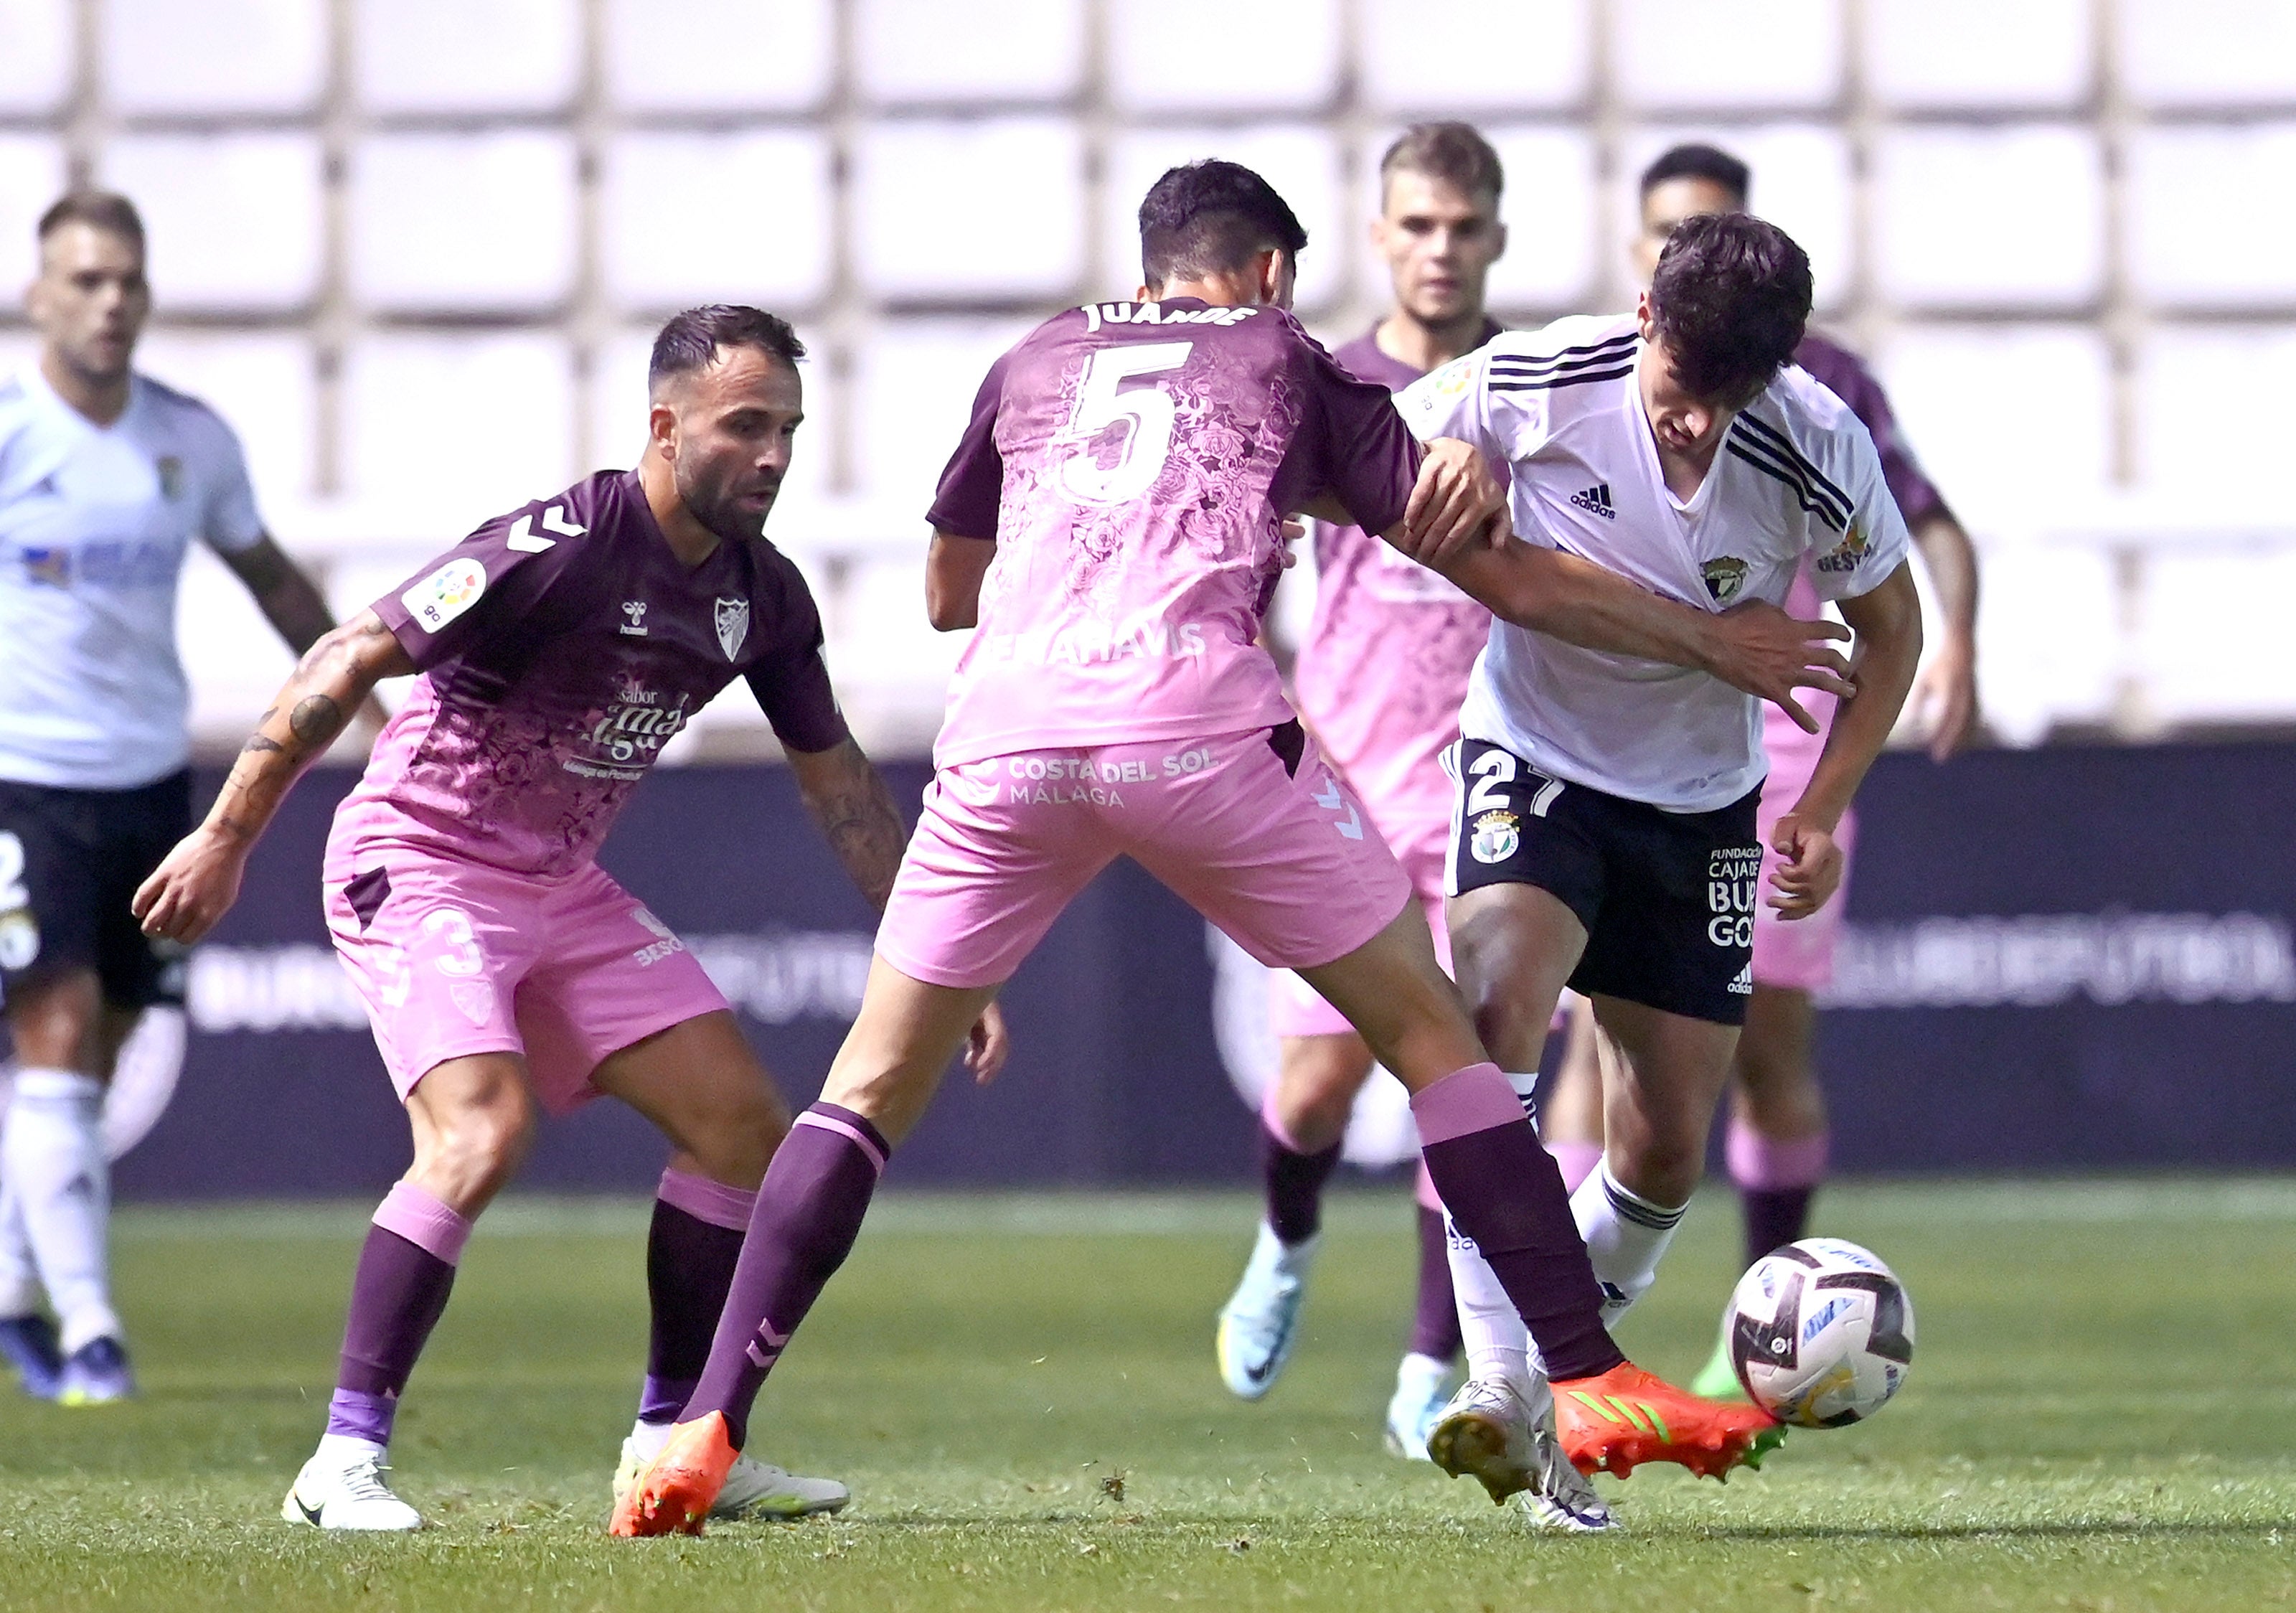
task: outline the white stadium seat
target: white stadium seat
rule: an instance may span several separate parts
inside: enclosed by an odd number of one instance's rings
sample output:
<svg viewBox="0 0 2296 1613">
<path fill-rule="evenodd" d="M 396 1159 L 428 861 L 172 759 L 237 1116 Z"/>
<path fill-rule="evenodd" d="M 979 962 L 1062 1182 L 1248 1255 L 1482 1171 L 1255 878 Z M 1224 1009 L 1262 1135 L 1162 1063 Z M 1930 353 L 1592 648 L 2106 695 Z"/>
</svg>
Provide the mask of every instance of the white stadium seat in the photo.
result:
<svg viewBox="0 0 2296 1613">
<path fill-rule="evenodd" d="M 247 311 L 293 310 L 308 304 L 317 295 L 324 258 L 323 152 L 316 136 L 291 133 L 248 133 L 210 135 L 130 135 L 113 139 L 103 149 L 98 178 L 135 199 L 146 225 L 155 303 L 163 311 L 216 310 Z"/>
<path fill-rule="evenodd" d="M 2031 125 L 1988 129 L 1899 128 L 1884 133 L 1878 143 L 1874 204 L 1874 277 L 1888 296 L 1906 304 L 1942 307 L 1994 305 L 2069 307 L 2087 303 L 2103 289 L 2104 233 L 2103 162 L 2095 136 L 2085 128 L 2062 125 Z"/>
<path fill-rule="evenodd" d="M 301 114 L 316 106 L 326 84 L 329 8 L 324 0 L 208 0 L 193 6 L 177 0 L 107 0 L 99 10 L 102 29 L 102 65 L 106 99 L 115 110 L 130 114 Z"/>
<path fill-rule="evenodd" d="M 951 6 L 943 0 L 858 0 L 853 9 L 855 58 L 861 90 L 868 100 L 880 105 L 1064 102 L 1081 88 L 1086 42 L 1083 0 L 1001 0 L 994 6 Z"/>
<path fill-rule="evenodd" d="M 877 298 L 896 300 L 1056 299 L 1071 294 L 1081 279 L 1084 253 L 1083 144 L 1075 124 L 1036 117 L 980 120 L 901 120 L 873 123 L 860 136 L 854 177 L 853 257 L 862 285 Z"/>
<path fill-rule="evenodd" d="M 625 110 L 652 112 L 805 111 L 825 100 L 834 73 L 835 35 L 831 0 L 606 0 L 605 80 L 610 98 Z"/>
<path fill-rule="evenodd" d="M 1639 177 L 1645 166 L 1668 148 L 1688 141 L 1714 144 L 1747 162 L 1752 171 L 1751 209 L 1789 233 L 1811 258 L 1818 309 L 1838 307 L 1849 294 L 1855 274 L 1851 165 L 1847 142 L 1836 129 L 1810 123 L 1728 127 L 1687 125 L 1636 130 L 1626 144 L 1619 196 L 1626 237 L 1639 228 Z M 1615 247 L 1624 261 L 1626 240 Z"/>
<path fill-rule="evenodd" d="M 2296 368 L 2296 324 L 2193 330 L 2162 329 L 2153 332 L 2141 347 L 2136 388 L 2137 482 L 2159 495 L 2179 493 L 2194 503 L 2195 525 L 2253 520 L 2268 512 L 2276 524 L 2285 527 L 2284 491 L 2265 468 L 2283 461 L 2285 432 L 2272 403 Z"/>
<path fill-rule="evenodd" d="M 2296 8 L 2281 0 L 2115 0 L 2116 57 L 2131 98 L 2143 107 L 2205 109 L 2245 104 L 2284 105 L 2296 96 Z"/>
<path fill-rule="evenodd" d="M 2112 479 L 2113 429 L 2111 359 L 2102 338 L 2088 325 L 1903 326 L 1874 359 L 1906 438 L 1923 467 L 1974 532 L 2000 523 L 2044 519 L 2066 500 L 2092 498 Z"/>
<path fill-rule="evenodd" d="M 1569 108 L 1578 104 L 1587 94 L 1592 60 L 1592 31 L 1588 0 L 1363 0 L 1357 61 L 1367 104 L 1385 112 L 1443 117 Z"/>
<path fill-rule="evenodd" d="M 358 94 L 366 111 L 388 114 L 549 112 L 568 105 L 578 83 L 581 55 L 580 28 L 576 0 L 356 0 L 354 56 Z"/>
<path fill-rule="evenodd" d="M 709 301 L 750 301 L 786 313 L 817 303 L 828 291 L 835 242 L 831 155 L 826 137 L 809 129 L 760 129 L 730 134 L 632 133 L 617 135 L 606 148 L 600 204 L 602 269 L 615 306 L 630 313 L 663 312 Z"/>
<path fill-rule="evenodd" d="M 1830 107 L 1841 94 L 1844 49 L 1838 0 L 1735 0 L 1726 5 L 1709 0 L 1624 0 L 1617 8 L 1614 38 L 1620 85 L 1628 103 L 1649 109 L 1751 107 L 1787 109 Z"/>
<path fill-rule="evenodd" d="M 1604 254 L 1618 243 L 1596 239 L 1596 159 L 1592 139 L 1578 131 L 1548 125 L 1514 127 L 1491 127 L 1483 130 L 1499 153 L 1505 176 L 1500 213 L 1509 230 L 1507 250 L 1492 268 L 1488 297 L 1495 308 L 1576 312 L 1590 305 Z M 1377 163 L 1384 147 L 1365 153 L 1376 205 Z M 1371 291 L 1381 292 L 1384 265 L 1373 264 Z"/>
<path fill-rule="evenodd" d="M 1337 94 L 1342 64 L 1342 37 L 1336 0 L 1293 0 L 1280 5 L 1240 6 L 1225 0 L 1108 0 L 1107 70 L 1113 97 L 1123 108 L 1154 111 L 1306 111 L 1325 108 Z"/>
<path fill-rule="evenodd" d="M 451 541 L 490 516 L 569 485 L 576 477 L 573 374 L 570 348 L 557 336 L 520 333 L 477 335 L 377 334 L 350 343 L 343 364 L 341 401 L 344 492 L 356 499 L 407 510 Z"/>
<path fill-rule="evenodd" d="M 1087 289 L 1093 298 L 1130 297 L 1138 285 L 1141 268 L 1137 209 L 1148 189 L 1169 167 L 1211 156 L 1240 162 L 1260 173 L 1289 203 L 1309 234 L 1309 246 L 1300 260 L 1296 304 L 1304 314 L 1326 307 L 1344 294 L 1352 261 L 1361 251 L 1369 216 L 1349 206 L 1339 144 L 1329 133 L 1318 126 L 1295 124 L 1213 128 L 1159 128 L 1127 130 L 1111 141 L 1104 169 L 1101 283 Z"/>
<path fill-rule="evenodd" d="M 1023 318 L 1005 320 L 914 319 L 885 322 L 857 345 L 853 373 L 854 395 L 847 416 L 847 439 L 856 492 L 886 498 L 914 511 L 920 541 L 939 477 L 966 425 L 981 381 L 994 361 L 1037 323 Z"/>
<path fill-rule="evenodd" d="M 238 435 L 244 450 L 259 507 L 309 498 L 315 491 L 316 399 L 315 356 L 309 339 L 299 332 L 222 332 L 155 329 L 138 346 L 136 367 L 169 385 L 198 397 L 217 411 Z"/>
<path fill-rule="evenodd" d="M 2296 552 L 2277 534 L 2252 544 L 2232 541 L 2188 551 L 2172 542 L 2152 545 L 2144 558 L 2136 651 L 2151 717 L 2165 724 L 2285 720 L 2296 705 L 2296 666 L 2287 655 L 2286 602 L 2296 594 Z"/>
<path fill-rule="evenodd" d="M 2279 203 L 2261 201 L 2283 194 L 2296 169 L 2296 123 L 2145 128 L 2131 137 L 2127 182 L 2132 279 L 2142 294 L 2158 303 L 2188 308 L 2296 301 L 2296 234 Z"/>
<path fill-rule="evenodd" d="M 2054 724 L 2099 725 L 2112 717 L 2127 660 L 2118 629 L 2121 602 L 2111 554 L 2082 542 L 1996 542 L 1981 528 L 1974 533 L 1980 551 L 1983 593 L 1977 632 L 1980 706 L 1988 722 L 2011 744 L 2029 745 L 2041 741 Z"/>
<path fill-rule="evenodd" d="M 229 745 L 247 735 L 293 667 L 295 656 L 263 616 L 242 582 L 202 545 L 194 545 L 182 573 L 176 610 L 178 647 L 191 688 L 190 722 L 193 733 Z"/>
<path fill-rule="evenodd" d="M 1867 0 L 1863 52 L 1866 80 L 1882 105 L 1906 110 L 2072 109 L 2090 94 L 2095 74 L 2095 31 L 2090 0 Z"/>
<path fill-rule="evenodd" d="M 594 351 L 587 377 L 586 454 L 579 470 L 633 467 L 643 452 L 647 438 L 647 371 L 655 327 L 649 325 L 621 330 Z"/>
<path fill-rule="evenodd" d="M 0 114 L 40 115 L 56 109 L 70 93 L 75 61 L 75 6 L 70 0 L 0 0 Z"/>
<path fill-rule="evenodd" d="M 22 288 L 38 273 L 38 256 L 35 233 L 38 218 L 62 192 L 68 173 L 62 143 L 39 135 L 0 133 L 0 287 Z"/>
<path fill-rule="evenodd" d="M 478 135 L 411 134 L 376 135 L 363 142 L 354 154 L 351 175 L 351 285 L 357 299 L 368 307 L 407 311 L 532 309 L 557 304 L 572 284 L 576 248 L 575 156 L 571 141 L 562 134 L 521 130 Z"/>
</svg>

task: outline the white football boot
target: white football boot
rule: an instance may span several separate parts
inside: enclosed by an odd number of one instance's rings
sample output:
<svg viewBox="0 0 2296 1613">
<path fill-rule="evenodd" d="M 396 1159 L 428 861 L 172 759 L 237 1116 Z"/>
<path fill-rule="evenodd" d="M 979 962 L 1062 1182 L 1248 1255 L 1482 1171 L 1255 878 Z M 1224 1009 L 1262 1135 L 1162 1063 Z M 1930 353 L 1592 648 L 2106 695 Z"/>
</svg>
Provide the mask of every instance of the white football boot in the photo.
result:
<svg viewBox="0 0 2296 1613">
<path fill-rule="evenodd" d="M 744 1453 L 737 1455 L 709 1516 L 723 1520 L 758 1518 L 789 1519 L 836 1512 L 849 1504 L 849 1488 L 838 1481 L 793 1475 L 776 1465 L 760 1462 Z M 639 1424 L 624 1440 L 611 1488 L 616 1507 L 665 1444 L 674 1424 Z"/>
<path fill-rule="evenodd" d="M 1543 1376 L 1522 1387 L 1502 1378 L 1469 1380 L 1454 1396 L 1427 1436 L 1430 1458 L 1447 1473 L 1477 1478 L 1497 1504 L 1519 1494 L 1525 1518 L 1541 1527 L 1577 1532 L 1599 1532 L 1617 1527 L 1615 1518 L 1600 1494 L 1564 1454 L 1554 1430 L 1552 1392 Z"/>
<path fill-rule="evenodd" d="M 1427 1356 L 1412 1353 L 1404 1356 L 1398 1369 L 1396 1387 L 1386 1411 L 1385 1444 L 1390 1454 L 1414 1461 L 1428 1461 L 1427 1437 L 1447 1409 L 1449 1365 Z"/>
<path fill-rule="evenodd" d="M 1297 1245 L 1285 1245 L 1263 1221 L 1250 1258 L 1235 1290 L 1218 1315 L 1215 1348 L 1223 1381 L 1234 1395 L 1255 1401 L 1269 1392 L 1292 1352 L 1307 1278 L 1320 1239 L 1312 1237 Z"/>
<path fill-rule="evenodd" d="M 408 1531 L 422 1527 L 422 1519 L 416 1511 L 391 1493 L 381 1476 L 386 1469 L 383 1448 L 363 1440 L 324 1435 L 316 1453 L 304 1464 L 283 1502 L 280 1515 L 289 1523 L 342 1531 Z"/>
</svg>

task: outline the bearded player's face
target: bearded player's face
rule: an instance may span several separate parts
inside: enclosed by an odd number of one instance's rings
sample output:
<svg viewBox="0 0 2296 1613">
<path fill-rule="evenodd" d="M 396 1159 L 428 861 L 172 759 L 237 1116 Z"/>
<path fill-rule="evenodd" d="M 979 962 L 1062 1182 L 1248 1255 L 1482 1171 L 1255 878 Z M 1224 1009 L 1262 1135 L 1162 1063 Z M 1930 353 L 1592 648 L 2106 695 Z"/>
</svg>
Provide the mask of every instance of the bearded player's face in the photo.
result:
<svg viewBox="0 0 2296 1613">
<path fill-rule="evenodd" d="M 684 380 L 669 403 L 676 417 L 673 464 L 678 496 L 699 522 L 723 540 L 742 542 L 759 537 L 791 462 L 795 433 L 802 421 L 802 383 L 795 368 L 763 349 L 745 347 L 725 349 L 715 362 Z"/>
</svg>

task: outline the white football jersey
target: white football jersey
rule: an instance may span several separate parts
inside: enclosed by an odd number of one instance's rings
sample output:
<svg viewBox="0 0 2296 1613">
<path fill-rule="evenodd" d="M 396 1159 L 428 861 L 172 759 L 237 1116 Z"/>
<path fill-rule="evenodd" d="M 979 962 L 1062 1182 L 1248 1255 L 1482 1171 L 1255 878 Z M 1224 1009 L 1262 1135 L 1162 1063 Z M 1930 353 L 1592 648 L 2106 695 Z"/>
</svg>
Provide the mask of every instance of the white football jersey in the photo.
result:
<svg viewBox="0 0 2296 1613">
<path fill-rule="evenodd" d="M 240 447 L 229 427 L 206 405 L 136 374 L 127 410 L 109 428 L 94 423 L 62 399 L 33 364 L 0 383 L 0 779 L 70 788 L 125 790 L 156 781 L 186 764 L 188 688 L 176 650 L 175 605 L 187 544 L 196 536 L 225 553 L 247 549 L 263 536 Z"/>
<path fill-rule="evenodd" d="M 1510 465 L 1513 523 L 1523 540 L 1580 555 L 1665 597 L 1717 612 L 1753 599 L 1782 603 L 1806 554 L 1823 599 L 1854 598 L 1883 580 L 1903 561 L 1909 541 L 1866 430 L 1834 394 L 1791 365 L 1733 422 L 1702 485 L 1686 504 L 1667 489 L 1636 378 L 1645 352 L 1632 316 L 1567 317 L 1536 332 L 1508 332 L 1409 387 L 1398 403 L 1417 437 L 1461 438 Z M 1474 670 L 1461 717 L 1464 734 L 1508 748 L 1549 776 L 1673 811 L 1710 811 L 1746 795 L 1767 774 L 1759 701 L 1702 672 L 1578 646 L 1499 620 Z"/>
</svg>

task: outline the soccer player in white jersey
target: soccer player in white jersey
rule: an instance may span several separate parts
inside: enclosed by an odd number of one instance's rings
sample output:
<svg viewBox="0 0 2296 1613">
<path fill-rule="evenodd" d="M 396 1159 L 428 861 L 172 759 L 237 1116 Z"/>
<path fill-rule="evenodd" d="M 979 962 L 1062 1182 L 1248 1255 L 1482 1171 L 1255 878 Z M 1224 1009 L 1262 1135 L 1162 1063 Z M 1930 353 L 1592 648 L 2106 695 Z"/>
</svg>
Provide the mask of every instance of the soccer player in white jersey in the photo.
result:
<svg viewBox="0 0 2296 1613">
<path fill-rule="evenodd" d="M 1451 791 L 1438 758 L 1457 737 L 1457 713 L 1492 618 L 1484 606 L 1362 528 L 1319 520 L 1315 526 L 1316 610 L 1292 669 L 1295 704 L 1324 754 L 1357 794 L 1411 878 L 1444 962 L 1449 955 L 1441 904 Z M 1260 1147 L 1265 1203 L 1259 1235 L 1246 1271 L 1219 1317 L 1216 1350 L 1224 1381 L 1235 1395 L 1256 1400 L 1272 1388 L 1292 1350 L 1320 1224 L 1321 1200 L 1357 1098 L 1374 1069 L 1369 1047 L 1342 1015 L 1292 970 L 1271 975 L 1270 1023 L 1279 1040 L 1279 1069 L 1262 1102 Z M 1497 334 L 1484 307 L 1488 273 L 1506 245 L 1498 209 L 1504 175 L 1497 154 L 1471 125 L 1441 121 L 1412 127 L 1394 141 L 1382 159 L 1382 209 L 1371 235 L 1391 275 L 1394 306 L 1376 325 L 1333 355 L 1357 378 L 1398 389 Z M 1418 1174 L 1419 1273 L 1414 1322 L 1386 1414 L 1385 1442 L 1398 1454 L 1424 1459 L 1426 1432 L 1445 1403 L 1460 1339 L 1443 1213 L 1423 1168 Z"/>
<path fill-rule="evenodd" d="M 1620 1079 L 1610 1089 L 1608 1158 L 1573 1193 L 1573 1210 L 1614 1318 L 1644 1292 L 1693 1189 L 1752 987 L 1749 961 L 1758 899 L 1794 921 L 1819 911 L 1835 892 L 1842 862 L 1833 831 L 1902 708 L 1919 658 L 1921 626 L 1905 530 L 1869 435 L 1842 402 L 1788 363 L 1804 333 L 1812 292 L 1807 256 L 1775 225 L 1740 214 L 1686 219 L 1671 236 L 1634 315 L 1565 319 L 1536 332 L 1508 334 L 1410 388 L 1399 401 L 1416 434 L 1465 440 L 1507 462 L 1517 531 L 1603 565 L 1666 597 L 1718 610 L 1749 599 L 1783 601 L 1803 566 L 1856 635 L 1854 692 L 1842 700 L 1808 785 L 1771 826 L 1776 861 L 1763 895 L 1756 814 L 1765 772 L 1760 703 L 1702 674 L 1583 647 L 1502 622 L 1476 668 L 1461 722 L 1448 913 L 1458 980 L 1486 1044 L 1526 1094 L 1558 995 L 1566 984 L 1584 995 L 1620 1055 Z M 1452 1241 L 1472 1376 L 1430 1435 L 1431 1454 L 1449 1470 L 1527 1485 L 1513 1458 L 1546 1390 L 1535 1355 L 1468 1238 Z"/>
<path fill-rule="evenodd" d="M 39 268 L 25 304 L 42 340 L 37 362 L 0 382 L 0 974 L 17 1068 L 0 1139 L 0 1345 L 29 1394 L 81 1405 L 128 1396 L 134 1383 L 107 1273 L 109 1178 L 100 1116 L 119 1050 L 145 1008 L 183 1000 L 181 951 L 141 936 L 128 909 L 132 891 L 190 824 L 186 684 L 174 631 L 177 580 L 191 543 L 205 542 L 246 585 L 279 635 L 299 653 L 334 626 L 320 594 L 266 534 L 234 432 L 209 406 L 133 370 L 133 351 L 151 307 L 143 225 L 132 203 L 118 194 L 76 191 L 54 203 L 38 222 Z M 43 1290 L 59 1322 L 40 1311 Z"/>
</svg>

